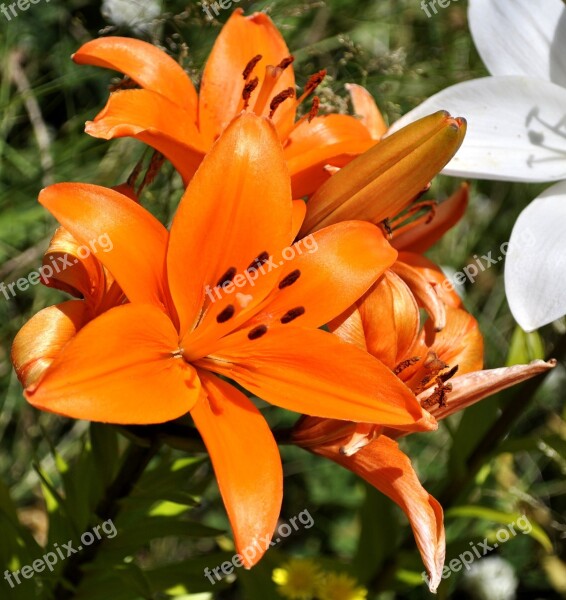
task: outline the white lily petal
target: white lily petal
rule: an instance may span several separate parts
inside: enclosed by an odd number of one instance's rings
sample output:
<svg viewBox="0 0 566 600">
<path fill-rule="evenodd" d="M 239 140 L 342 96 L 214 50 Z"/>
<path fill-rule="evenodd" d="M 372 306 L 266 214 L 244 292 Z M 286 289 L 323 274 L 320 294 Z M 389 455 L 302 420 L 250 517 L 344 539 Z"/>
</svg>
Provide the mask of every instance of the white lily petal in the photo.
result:
<svg viewBox="0 0 566 600">
<path fill-rule="evenodd" d="M 506 257 L 505 272 L 505 288 L 511 312 L 521 327 L 527 331 L 532 331 L 557 319 L 566 314 L 566 237 L 564 233 L 566 226 L 566 181 L 553 185 L 525 208 L 514 225 Z"/>
<path fill-rule="evenodd" d="M 469 0 L 469 24 L 476 47 L 487 68 L 492 75 L 523 75 L 545 79 L 566 87 L 566 7 L 561 0 L 545 0 L 541 4 L 530 0 Z"/>
<path fill-rule="evenodd" d="M 433 96 L 398 120 L 389 130 L 389 134 L 422 117 L 443 109 L 455 116 L 462 116 L 468 120 L 468 128 L 464 143 L 456 155 L 444 170 L 444 174 L 463 177 L 532 182 L 558 181 L 566 178 L 566 89 L 547 81 L 519 76 L 487 77 L 464 82 L 450 87 Z"/>
</svg>

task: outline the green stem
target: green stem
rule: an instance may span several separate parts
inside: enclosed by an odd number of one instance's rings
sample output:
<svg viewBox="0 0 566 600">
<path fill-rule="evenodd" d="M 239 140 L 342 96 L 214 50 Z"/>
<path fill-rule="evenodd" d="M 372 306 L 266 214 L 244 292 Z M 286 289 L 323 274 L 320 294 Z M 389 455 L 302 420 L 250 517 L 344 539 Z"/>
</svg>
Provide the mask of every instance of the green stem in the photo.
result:
<svg viewBox="0 0 566 600">
<path fill-rule="evenodd" d="M 159 441 L 155 440 L 147 446 L 143 447 L 133 444 L 128 447 L 120 469 L 115 478 L 106 489 L 103 497 L 94 511 L 95 515 L 103 521 L 112 520 L 118 515 L 120 508 L 120 501 L 129 496 L 151 459 L 155 456 L 161 445 Z M 76 589 L 79 585 L 83 577 L 83 566 L 95 559 L 103 539 L 99 539 L 79 554 L 74 555 L 67 561 L 60 580 L 53 593 L 53 597 L 57 600 L 69 600 L 74 597 Z"/>
<path fill-rule="evenodd" d="M 514 424 L 525 412 L 548 377 L 548 373 L 545 377 L 536 377 L 524 383 L 506 404 L 498 418 L 478 443 L 469 456 L 466 462 L 466 473 L 461 477 L 452 479 L 448 485 L 439 496 L 439 501 L 444 508 L 451 507 L 468 487 L 484 464 L 509 432 Z M 563 362 L 566 356 L 566 336 L 562 336 L 552 351 L 551 356 L 559 362 Z"/>
</svg>

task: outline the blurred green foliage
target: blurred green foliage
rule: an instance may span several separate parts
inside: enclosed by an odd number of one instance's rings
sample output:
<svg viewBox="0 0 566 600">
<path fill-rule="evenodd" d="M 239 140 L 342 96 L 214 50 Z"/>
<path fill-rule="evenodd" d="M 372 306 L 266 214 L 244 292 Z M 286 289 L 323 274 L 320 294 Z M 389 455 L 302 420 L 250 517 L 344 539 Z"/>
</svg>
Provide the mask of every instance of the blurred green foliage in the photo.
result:
<svg viewBox="0 0 566 600">
<path fill-rule="evenodd" d="M 118 537 L 103 542 L 74 597 L 84 599 L 188 598 L 191 593 L 210 592 L 214 597 L 251 600 L 277 597 L 270 571 L 292 555 L 317 557 L 328 568 L 350 572 L 370 589 L 370 598 L 423 598 L 429 595 L 419 576 L 423 568 L 406 521 L 398 509 L 350 473 L 292 447 L 281 447 L 286 471 L 283 520 L 308 507 L 316 523 L 313 528 L 299 531 L 267 555 L 257 568 L 212 587 L 203 576 L 204 567 L 214 567 L 233 554 L 227 522 L 207 459 L 191 459 L 185 451 L 165 446 L 159 450 L 129 497 L 116 508 Z M 112 75 L 106 71 L 72 64 L 71 52 L 102 31 L 132 36 L 132 31 L 106 22 L 97 3 L 90 0 L 53 1 L 34 5 L 9 22 L 0 17 L 0 280 L 9 283 L 37 268 L 56 223 L 36 202 L 39 189 L 55 181 L 82 181 L 112 186 L 124 181 L 145 148 L 129 139 L 106 143 L 83 134 L 83 125 L 104 105 Z M 42 555 L 55 542 L 66 542 L 96 524 L 95 511 L 128 455 L 126 438 L 111 428 L 66 420 L 34 410 L 25 403 L 9 361 L 10 344 L 16 332 L 34 312 L 59 300 L 63 294 L 37 286 L 8 300 L 0 295 L 0 568 L 14 570 Z M 298 84 L 322 67 L 330 73 L 322 93 L 323 107 L 348 111 L 344 83 L 359 82 L 372 92 L 389 123 L 447 85 L 486 74 L 467 31 L 465 2 L 459 1 L 429 20 L 416 0 L 320 0 L 256 2 L 241 0 L 244 11 L 267 10 L 282 31 L 295 55 Z M 502 445 L 486 459 L 476 478 L 449 502 L 456 507 L 447 518 L 448 561 L 474 541 L 483 539 L 497 526 L 499 517 L 525 511 L 539 527 L 539 540 L 526 536 L 508 542 L 497 551 L 518 570 L 520 598 L 564 598 L 566 573 L 566 434 L 563 369 L 556 369 Z M 432 259 L 456 271 L 509 239 L 512 224 L 523 207 L 540 192 L 541 186 L 475 181 L 467 217 L 430 252 Z M 442 494 L 452 479 L 465 473 L 467 458 L 513 392 L 486 401 L 447 421 L 436 434 L 413 436 L 402 442 L 431 493 Z M 540 335 L 527 337 L 516 330 L 505 300 L 501 264 L 485 272 L 465 290 L 465 305 L 478 318 L 486 340 L 486 364 L 491 367 L 526 361 L 548 353 L 564 329 L 559 324 L 545 328 Z M 153 23 L 147 37 L 180 58 L 196 82 L 221 22 L 208 23 L 198 3 L 164 0 L 161 18 Z M 182 190 L 181 181 L 167 165 L 141 201 L 164 221 L 170 219 Z M 57 573 L 27 581 L 13 590 L 0 580 L 2 599 L 50 598 Z M 452 575 L 440 588 L 439 598 L 462 597 L 461 573 Z M 438 177 L 429 196 L 444 199 L 459 185 L 458 180 Z M 290 425 L 294 417 L 271 407 L 263 410 L 273 425 Z"/>
</svg>

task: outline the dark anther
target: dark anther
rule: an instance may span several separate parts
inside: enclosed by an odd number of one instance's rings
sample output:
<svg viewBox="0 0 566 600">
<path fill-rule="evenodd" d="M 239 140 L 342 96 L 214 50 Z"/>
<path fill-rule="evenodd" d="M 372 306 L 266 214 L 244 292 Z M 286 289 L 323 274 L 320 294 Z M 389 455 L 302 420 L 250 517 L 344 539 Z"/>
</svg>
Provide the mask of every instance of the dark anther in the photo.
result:
<svg viewBox="0 0 566 600">
<path fill-rule="evenodd" d="M 281 103 L 282 103 L 287 99 L 293 97 L 295 94 L 294 90 L 291 86 L 278 94 L 271 100 L 270 107 L 270 111 L 269 118 L 272 118 L 275 112 Z"/>
<path fill-rule="evenodd" d="M 232 281 L 237 271 L 236 267 L 230 267 L 218 281 L 216 285 L 218 287 L 220 287 L 225 284 Z"/>
<path fill-rule="evenodd" d="M 451 369 L 447 372 L 439 376 L 442 382 L 446 382 L 455 375 L 458 370 L 459 366 L 457 365 Z"/>
<path fill-rule="evenodd" d="M 253 71 L 258 62 L 262 59 L 262 55 L 258 54 L 249 61 L 246 66 L 242 74 L 244 80 L 247 80 L 249 76 Z"/>
<path fill-rule="evenodd" d="M 218 323 L 223 323 L 227 321 L 232 318 L 235 312 L 235 308 L 233 304 L 229 304 L 217 315 L 216 319 Z"/>
<path fill-rule="evenodd" d="M 255 340 L 261 337 L 266 333 L 268 329 L 266 325 L 260 325 L 250 330 L 248 334 L 248 338 L 251 340 Z"/>
<path fill-rule="evenodd" d="M 281 324 L 286 324 L 291 322 L 305 313 L 305 307 L 300 306 L 287 311 L 280 320 Z"/>
<path fill-rule="evenodd" d="M 290 55 L 291 56 L 287 57 L 280 62 L 277 66 L 279 68 L 283 70 L 284 70 L 295 61 L 294 56 Z"/>
<path fill-rule="evenodd" d="M 265 251 L 261 253 L 250 263 L 246 270 L 249 271 L 255 270 L 269 260 L 269 255 L 267 251 Z"/>
<path fill-rule="evenodd" d="M 278 285 L 279 289 L 283 289 L 290 286 L 296 282 L 299 278 L 302 273 L 298 269 L 291 272 L 282 279 Z"/>
<path fill-rule="evenodd" d="M 323 80 L 326 75 L 326 70 L 322 70 L 310 77 L 305 87 L 304 91 L 303 96 L 307 96 L 313 92 L 320 84 Z"/>
<path fill-rule="evenodd" d="M 395 367 L 394 372 L 397 376 L 398 375 L 407 368 L 417 363 L 420 359 L 420 357 L 412 357 L 408 359 L 401 362 Z"/>
<path fill-rule="evenodd" d="M 255 78 L 246 83 L 243 90 L 242 94 L 242 98 L 244 101 L 244 109 L 247 109 L 249 105 L 249 101 L 252 93 L 255 90 L 259 83 L 258 77 Z"/>
<path fill-rule="evenodd" d="M 319 110 L 320 104 L 320 98 L 316 95 L 313 99 L 312 105 L 311 109 L 309 113 L 308 120 L 309 124 L 317 115 Z"/>
</svg>

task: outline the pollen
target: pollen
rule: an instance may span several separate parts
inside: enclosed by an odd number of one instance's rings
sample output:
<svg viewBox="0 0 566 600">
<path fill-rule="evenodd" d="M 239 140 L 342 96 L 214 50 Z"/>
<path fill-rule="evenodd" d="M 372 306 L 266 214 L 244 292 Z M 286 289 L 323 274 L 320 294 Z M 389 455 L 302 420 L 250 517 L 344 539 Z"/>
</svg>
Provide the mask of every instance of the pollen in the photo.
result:
<svg viewBox="0 0 566 600">
<path fill-rule="evenodd" d="M 270 109 L 269 118 L 273 118 L 274 115 L 278 107 L 286 100 L 290 98 L 294 97 L 295 93 L 293 88 L 289 87 L 276 95 L 271 101 L 270 105 Z"/>
<path fill-rule="evenodd" d="M 242 98 L 244 101 L 244 109 L 248 109 L 250 99 L 253 92 L 257 87 L 259 83 L 259 78 L 255 76 L 255 78 L 246 83 L 243 90 L 242 94 Z"/>
<path fill-rule="evenodd" d="M 255 68 L 255 67 L 259 61 L 263 58 L 261 54 L 258 54 L 249 61 L 246 66 L 242 74 L 244 80 L 247 80 Z"/>
</svg>

